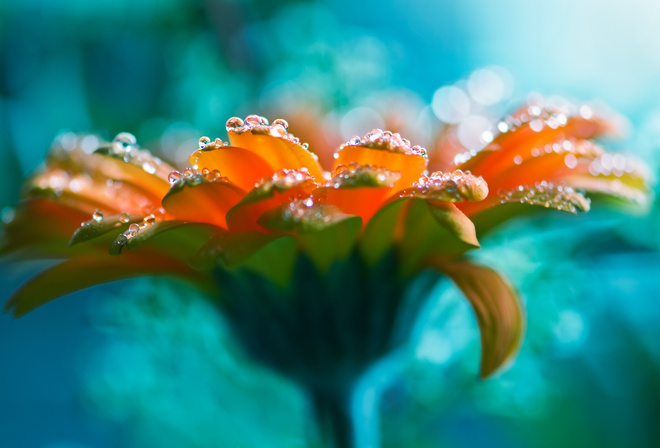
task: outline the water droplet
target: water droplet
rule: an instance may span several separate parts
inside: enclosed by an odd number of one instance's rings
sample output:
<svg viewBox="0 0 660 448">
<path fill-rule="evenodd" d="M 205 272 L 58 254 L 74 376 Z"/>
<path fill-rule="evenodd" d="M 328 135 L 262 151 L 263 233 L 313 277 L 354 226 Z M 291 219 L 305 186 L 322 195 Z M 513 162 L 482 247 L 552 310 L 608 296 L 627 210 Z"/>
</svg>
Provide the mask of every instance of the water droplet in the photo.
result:
<svg viewBox="0 0 660 448">
<path fill-rule="evenodd" d="M 102 221 L 104 217 L 103 213 L 100 209 L 96 209 L 93 213 L 92 216 L 93 220 L 97 222 L 98 222 Z"/>
<path fill-rule="evenodd" d="M 137 233 L 140 229 L 139 225 L 135 223 L 134 223 L 130 225 L 128 230 L 131 232 L 133 232 Z"/>
<path fill-rule="evenodd" d="M 127 132 L 123 132 L 118 134 L 117 134 L 113 140 L 113 143 L 120 143 L 126 147 L 136 145 L 137 141 L 135 136 L 132 134 Z"/>
<path fill-rule="evenodd" d="M 287 121 L 283 119 L 277 119 L 273 121 L 272 126 L 282 126 L 286 132 L 288 129 L 289 125 Z"/>
<path fill-rule="evenodd" d="M 190 162 L 193 166 L 194 165 L 198 164 L 201 157 L 202 157 L 203 153 L 201 150 L 196 150 L 190 155 L 189 160 L 189 164 Z"/>
<path fill-rule="evenodd" d="M 515 156 L 513 160 L 516 165 L 520 165 L 523 161 L 523 160 L 522 156 L 518 155 L 516 156 Z"/>
<path fill-rule="evenodd" d="M 255 114 L 252 114 L 247 116 L 245 120 L 245 124 L 251 126 L 249 127 L 263 125 L 267 125 L 268 123 L 266 119 Z"/>
<path fill-rule="evenodd" d="M 153 224 L 156 222 L 156 218 L 154 214 L 149 214 L 143 218 L 143 222 L 145 226 L 148 226 Z"/>
<path fill-rule="evenodd" d="M 180 181 L 180 180 L 182 176 L 180 175 L 182 174 L 177 171 L 173 171 L 169 174 L 168 179 L 169 183 L 172 185 L 173 185 Z"/>
<path fill-rule="evenodd" d="M 229 131 L 234 131 L 240 128 L 244 125 L 244 123 L 242 119 L 237 117 L 232 117 L 227 120 L 226 125 L 226 129 L 229 133 Z"/>
<path fill-rule="evenodd" d="M 183 171 L 183 175 L 184 179 L 190 179 L 194 176 L 194 172 L 193 170 L 188 168 Z"/>
<path fill-rule="evenodd" d="M 356 136 L 355 136 L 350 139 L 350 144 L 354 146 L 359 145 L 360 145 L 361 141 L 360 137 Z"/>
<path fill-rule="evenodd" d="M 210 138 L 206 136 L 202 136 L 199 140 L 199 148 L 202 149 L 207 145 L 210 143 Z"/>
<path fill-rule="evenodd" d="M 127 213 L 122 213 L 119 217 L 119 222 L 124 223 L 128 223 L 130 220 L 130 215 Z"/>
<path fill-rule="evenodd" d="M 303 149 L 307 150 L 309 147 L 309 143 L 303 143 L 302 146 Z"/>
<path fill-rule="evenodd" d="M 578 164 L 578 160 L 575 155 L 569 153 L 568 155 L 567 153 L 564 159 L 564 162 L 567 167 L 571 169 L 575 168 Z"/>
</svg>

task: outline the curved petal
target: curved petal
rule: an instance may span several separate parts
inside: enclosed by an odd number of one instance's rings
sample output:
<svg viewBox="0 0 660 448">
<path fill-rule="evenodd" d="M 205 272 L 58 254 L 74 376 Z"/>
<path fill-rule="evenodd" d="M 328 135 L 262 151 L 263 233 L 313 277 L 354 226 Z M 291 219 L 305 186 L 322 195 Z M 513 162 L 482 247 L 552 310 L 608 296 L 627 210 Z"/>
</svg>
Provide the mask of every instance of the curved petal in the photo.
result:
<svg viewBox="0 0 660 448">
<path fill-rule="evenodd" d="M 301 197 L 308 197 L 317 186 L 316 182 L 306 170 L 281 170 L 270 178 L 262 180 L 255 188 L 248 192 L 239 203 L 227 212 L 227 226 L 233 232 L 258 231 L 266 231 L 267 229 L 258 223 L 259 219 L 265 211 Z"/>
<path fill-rule="evenodd" d="M 399 172 L 401 176 L 394 186 L 394 190 L 401 190 L 410 186 L 417 181 L 427 168 L 427 157 L 426 150 L 418 146 L 411 146 L 407 140 L 402 139 L 400 135 L 378 129 L 374 129 L 362 139 L 356 138 L 343 145 L 335 155 L 335 169 L 341 165 L 347 165 L 354 164 L 381 167 L 393 172 Z"/>
<path fill-rule="evenodd" d="M 400 172 L 393 172 L 383 168 L 364 165 L 352 164 L 348 166 L 341 165 L 335 171 L 331 180 L 324 186 L 313 191 L 313 196 L 321 201 L 339 207 L 345 214 L 361 216 L 364 226 L 377 210 L 396 192 L 394 185 L 400 178 Z"/>
<path fill-rule="evenodd" d="M 482 348 L 480 374 L 482 378 L 488 377 L 514 357 L 522 342 L 525 325 L 525 316 L 516 294 L 498 273 L 488 268 L 474 265 L 466 262 L 454 262 L 448 263 L 432 259 L 428 261 L 442 272 L 448 275 L 462 291 L 475 312 L 480 331 Z"/>
<path fill-rule="evenodd" d="M 225 176 L 235 185 L 245 191 L 249 191 L 260 181 L 265 178 L 272 176 L 276 170 L 261 156 L 257 153 L 243 148 L 228 146 L 219 146 L 214 144 L 210 144 L 205 146 L 202 150 L 195 151 L 190 158 L 190 163 L 199 170 L 208 169 L 212 171 L 217 170 L 224 176 Z"/>
<path fill-rule="evenodd" d="M 162 207 L 176 219 L 213 224 L 223 228 L 227 228 L 226 216 L 228 211 L 242 200 L 244 195 L 243 191 L 223 179 L 210 181 L 201 175 L 188 179 L 183 178 L 174 185 L 162 200 Z"/>
<path fill-rule="evenodd" d="M 126 257 L 121 259 L 107 257 L 77 257 L 58 264 L 36 276 L 14 293 L 4 307 L 6 311 L 13 310 L 14 317 L 20 317 L 50 301 L 75 291 L 95 285 L 133 277 L 149 275 L 162 275 L 175 276 L 192 280 L 200 287 L 207 284 L 202 275 L 190 269 L 184 264 L 174 262 L 168 259 L 146 259 L 142 256 Z"/>
<path fill-rule="evenodd" d="M 244 148 L 260 156 L 271 166 L 273 172 L 285 169 L 307 169 L 312 177 L 320 184 L 323 180 L 323 171 L 317 161 L 317 157 L 300 144 L 296 138 L 286 133 L 287 129 L 275 122 L 272 126 L 267 125 L 265 120 L 260 117 L 261 122 L 254 125 L 249 125 L 251 117 L 247 117 L 245 126 L 228 129 L 229 140 L 233 146 Z"/>
<path fill-rule="evenodd" d="M 361 217 L 347 215 L 335 206 L 323 203 L 316 202 L 311 198 L 296 200 L 272 209 L 264 213 L 259 220 L 263 226 L 280 231 L 291 232 L 295 235 L 301 250 L 307 254 L 320 272 L 326 272 L 335 261 L 347 258 L 356 244 L 362 225 Z"/>
</svg>

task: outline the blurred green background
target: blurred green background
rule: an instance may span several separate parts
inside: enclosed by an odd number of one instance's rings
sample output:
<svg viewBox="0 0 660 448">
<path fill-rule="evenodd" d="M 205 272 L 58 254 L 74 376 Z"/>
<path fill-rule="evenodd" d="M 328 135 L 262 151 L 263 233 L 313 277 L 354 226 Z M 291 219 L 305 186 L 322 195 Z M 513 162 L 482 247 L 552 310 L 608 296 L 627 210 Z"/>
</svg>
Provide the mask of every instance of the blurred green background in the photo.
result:
<svg viewBox="0 0 660 448">
<path fill-rule="evenodd" d="M 39 165 L 56 135 L 66 130 L 96 132 L 108 139 L 122 130 L 134 133 L 141 144 L 182 165 L 201 135 L 225 138 L 225 119 L 255 113 L 289 120 L 292 130 L 320 152 L 329 153 L 339 142 L 390 123 L 415 141 L 431 147 L 443 119 L 449 120 L 442 87 L 453 86 L 475 99 L 462 118 L 481 115 L 487 105 L 502 113 L 522 102 L 530 91 L 604 102 L 630 118 L 630 137 L 610 146 L 643 157 L 657 173 L 660 141 L 660 30 L 660 4 L 641 0 L 538 3 L 520 0 L 502 1 L 286 1 L 76 1 L 4 0 L 0 12 L 0 209 L 16 202 L 22 180 Z M 658 208 L 646 216 L 626 216 L 603 209 L 583 216 L 520 221 L 501 230 L 486 242 L 477 259 L 506 273 L 521 291 L 529 316 L 527 339 L 517 362 L 505 373 L 483 383 L 476 378 L 479 345 L 475 322 L 465 302 L 446 284 L 439 285 L 402 376 L 387 391 L 381 404 L 384 446 L 447 447 L 659 447 L 660 441 L 660 337 Z M 0 446 L 21 448 L 278 446 L 303 447 L 311 430 L 304 398 L 289 384 L 250 364 L 233 344 L 222 321 L 184 289 L 142 280 L 86 290 L 55 302 L 18 321 L 0 316 Z M 35 263 L 0 266 L 3 299 L 36 270 Z M 483 121 L 470 121 L 479 131 Z"/>
</svg>

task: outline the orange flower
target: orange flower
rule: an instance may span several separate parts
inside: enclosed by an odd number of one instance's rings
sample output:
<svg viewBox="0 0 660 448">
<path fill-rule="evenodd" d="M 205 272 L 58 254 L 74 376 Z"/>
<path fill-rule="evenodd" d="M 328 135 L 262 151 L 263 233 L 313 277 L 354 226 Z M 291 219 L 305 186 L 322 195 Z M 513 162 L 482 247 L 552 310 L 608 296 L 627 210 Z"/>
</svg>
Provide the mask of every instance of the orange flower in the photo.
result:
<svg viewBox="0 0 660 448">
<path fill-rule="evenodd" d="M 319 278 L 330 275 L 338 264 L 353 263 L 365 272 L 377 271 L 383 259 L 391 259 L 395 277 L 406 285 L 429 267 L 448 275 L 465 294 L 477 314 L 483 345 L 481 375 L 488 376 L 515 353 L 523 333 L 523 316 L 515 294 L 493 270 L 471 264 L 461 256 L 479 245 L 477 235 L 522 211 L 528 204 L 575 213 L 589 209 L 589 200 L 573 188 L 639 203 L 646 198 L 645 177 L 641 166 L 622 156 L 607 154 L 591 140 L 610 131 L 611 122 L 589 109 L 548 109 L 536 105 L 527 107 L 498 124 L 499 133 L 483 151 L 457 157 L 448 171 L 428 173 L 427 152 L 395 133 L 374 129 L 362 138 L 356 137 L 338 148 L 332 172 L 324 171 L 313 154 L 290 133 L 284 120 L 269 121 L 256 115 L 228 120 L 229 144 L 204 137 L 190 158 L 191 167 L 180 172 L 137 146 L 132 134 L 120 134 L 110 144 L 98 144 L 96 137 L 67 134 L 60 138 L 42 170 L 27 182 L 23 200 L 5 229 L 1 254 L 30 258 L 52 258 L 60 261 L 13 293 L 6 307 L 18 317 L 57 297 L 88 286 L 134 276 L 169 275 L 187 279 L 213 297 L 227 296 L 225 279 L 247 272 L 283 291 L 304 288 L 296 268 L 302 258 L 310 262 Z M 311 302 L 318 289 L 303 290 Z M 349 282 L 346 278 L 332 277 L 334 282 Z"/>
</svg>

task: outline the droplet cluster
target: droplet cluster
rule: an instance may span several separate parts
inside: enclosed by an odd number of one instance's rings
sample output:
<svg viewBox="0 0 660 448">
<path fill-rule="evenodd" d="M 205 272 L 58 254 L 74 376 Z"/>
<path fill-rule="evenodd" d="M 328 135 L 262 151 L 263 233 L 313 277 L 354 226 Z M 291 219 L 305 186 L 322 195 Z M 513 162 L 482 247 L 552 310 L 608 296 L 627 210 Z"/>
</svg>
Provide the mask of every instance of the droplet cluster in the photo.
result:
<svg viewBox="0 0 660 448">
<path fill-rule="evenodd" d="M 301 168 L 299 169 L 284 169 L 276 171 L 270 178 L 266 178 L 255 184 L 255 188 L 266 191 L 270 191 L 274 189 L 281 191 L 285 191 L 308 182 L 315 182 L 313 177 L 309 173 L 308 168 Z"/>
<path fill-rule="evenodd" d="M 646 166 L 636 158 L 631 157 L 627 157 L 621 154 L 613 154 L 603 153 L 598 157 L 591 161 L 588 168 L 590 173 L 594 176 L 612 176 L 621 177 L 626 175 L 639 178 L 647 178 L 648 174 Z"/>
<path fill-rule="evenodd" d="M 339 211 L 336 207 L 315 201 L 311 196 L 306 198 L 298 199 L 289 202 L 283 209 L 281 219 L 288 227 L 293 227 L 303 231 L 314 230 L 318 230 L 347 217 Z"/>
<path fill-rule="evenodd" d="M 381 187 L 391 187 L 401 178 L 401 173 L 397 171 L 393 171 L 380 167 L 369 165 L 360 165 L 353 162 L 348 165 L 339 165 L 332 174 L 332 178 L 327 182 L 325 186 L 337 189 L 342 188 Z"/>
<path fill-rule="evenodd" d="M 141 149 L 134 135 L 126 132 L 122 132 L 115 137 L 109 146 L 98 147 L 97 151 L 104 153 L 113 157 L 122 159 L 123 161 L 137 166 L 141 168 L 149 174 L 156 174 L 163 163 L 161 159 L 152 155 L 148 150 Z"/>
<path fill-rule="evenodd" d="M 168 180 L 171 186 L 196 185 L 207 182 L 229 182 L 229 179 L 221 174 L 217 169 L 211 170 L 207 168 L 203 168 L 202 170 L 199 170 L 188 168 L 180 172 L 175 170 L 169 173 Z"/>
<path fill-rule="evenodd" d="M 376 128 L 372 130 L 363 137 L 354 136 L 346 143 L 341 146 L 340 150 L 348 146 L 358 146 L 394 152 L 409 155 L 422 156 L 428 160 L 427 150 L 419 145 L 412 145 L 410 141 L 404 138 L 398 133 L 394 133 Z M 339 155 L 335 154 L 335 159 Z"/>
<path fill-rule="evenodd" d="M 568 186 L 556 185 L 543 181 L 530 188 L 522 185 L 515 189 L 500 193 L 501 203 L 519 203 L 542 206 L 547 208 L 551 208 L 576 214 L 579 212 L 587 212 L 590 208 L 590 201 L 585 197 Z"/>
<path fill-rule="evenodd" d="M 456 171 L 444 173 L 439 171 L 435 172 L 428 176 L 422 176 L 418 181 L 413 184 L 413 187 L 404 191 L 400 196 L 417 197 L 427 199 L 456 202 L 465 200 L 478 201 L 485 199 L 488 194 L 488 186 L 484 179 L 480 176 L 475 176 L 468 172 L 463 172 L 461 169 Z"/>
<path fill-rule="evenodd" d="M 512 133 L 520 128 L 527 127 L 534 132 L 541 132 L 546 129 L 558 129 L 566 126 L 571 119 L 580 118 L 594 123 L 604 121 L 602 114 L 596 113 L 591 106 L 584 104 L 578 106 L 560 98 L 555 98 L 553 102 L 547 101 L 540 96 L 525 107 L 499 121 L 496 125 L 497 135 L 491 136 L 486 140 L 494 142 L 482 149 L 483 150 L 494 150 L 499 149 L 498 136 Z M 595 157 L 603 150 L 585 140 L 568 139 L 548 144 L 541 148 L 536 147 L 531 149 L 531 156 L 536 157 L 553 152 L 557 153 L 561 151 L 578 156 Z M 472 149 L 469 151 L 456 155 L 454 161 L 456 165 L 463 164 L 478 154 L 481 150 Z M 521 154 L 514 157 L 514 163 L 519 164 L 523 162 L 525 155 Z M 569 157 L 567 165 L 571 165 L 575 159 Z"/>
<path fill-rule="evenodd" d="M 253 114 L 248 116 L 243 120 L 237 117 L 233 117 L 227 120 L 226 125 L 227 132 L 231 132 L 241 134 L 249 131 L 254 134 L 267 135 L 286 140 L 300 146 L 305 149 L 309 147 L 308 143 L 301 143 L 299 138 L 288 132 L 288 122 L 283 119 L 275 119 L 271 125 L 265 117 Z"/>
</svg>

